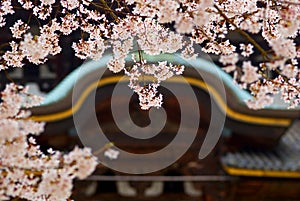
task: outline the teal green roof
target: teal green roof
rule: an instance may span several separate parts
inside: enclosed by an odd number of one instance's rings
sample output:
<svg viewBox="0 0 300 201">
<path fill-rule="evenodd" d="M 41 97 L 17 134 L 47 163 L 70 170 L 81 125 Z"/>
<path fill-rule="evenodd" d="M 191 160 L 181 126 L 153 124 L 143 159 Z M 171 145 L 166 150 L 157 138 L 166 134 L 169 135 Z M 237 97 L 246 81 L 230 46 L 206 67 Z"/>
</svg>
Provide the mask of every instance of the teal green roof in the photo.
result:
<svg viewBox="0 0 300 201">
<path fill-rule="evenodd" d="M 64 98 L 67 94 L 74 86 L 77 80 L 94 71 L 102 68 L 106 68 L 106 65 L 111 58 L 111 56 L 107 55 L 106 55 L 102 57 L 100 61 L 89 61 L 84 63 L 79 67 L 73 71 L 67 76 L 51 91 L 45 96 L 42 105 L 48 105 L 58 101 Z"/>
</svg>

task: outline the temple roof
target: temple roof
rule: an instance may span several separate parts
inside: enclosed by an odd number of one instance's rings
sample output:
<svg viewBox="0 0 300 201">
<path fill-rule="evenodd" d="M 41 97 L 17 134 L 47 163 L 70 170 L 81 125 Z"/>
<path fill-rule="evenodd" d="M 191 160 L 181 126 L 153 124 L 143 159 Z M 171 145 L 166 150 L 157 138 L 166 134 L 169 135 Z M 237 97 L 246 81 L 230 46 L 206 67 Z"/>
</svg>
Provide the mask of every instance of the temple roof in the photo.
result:
<svg viewBox="0 0 300 201">
<path fill-rule="evenodd" d="M 253 148 L 242 149 L 238 151 L 234 152 L 228 152 L 220 159 L 225 169 L 228 173 L 233 175 L 250 176 L 258 176 L 281 177 L 295 177 L 300 178 L 300 157 L 299 153 L 300 149 L 300 120 L 296 120 L 281 138 L 278 144 L 274 149 L 270 150 L 261 150 Z"/>
</svg>

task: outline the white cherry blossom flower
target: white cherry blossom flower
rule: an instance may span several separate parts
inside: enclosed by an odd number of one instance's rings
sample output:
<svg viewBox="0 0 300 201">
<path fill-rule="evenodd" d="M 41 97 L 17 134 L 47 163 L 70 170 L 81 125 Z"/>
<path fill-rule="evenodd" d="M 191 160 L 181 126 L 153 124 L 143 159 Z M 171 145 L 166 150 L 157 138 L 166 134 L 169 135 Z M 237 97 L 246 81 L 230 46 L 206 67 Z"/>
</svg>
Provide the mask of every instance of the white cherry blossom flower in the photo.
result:
<svg viewBox="0 0 300 201">
<path fill-rule="evenodd" d="M 12 26 L 14 27 L 10 27 L 10 29 L 12 33 L 14 38 L 16 38 L 20 39 L 21 37 L 30 27 L 21 20 L 19 20 Z"/>
<path fill-rule="evenodd" d="M 272 40 L 270 44 L 273 49 L 277 55 L 282 56 L 286 58 L 292 58 L 296 57 L 296 50 L 295 43 L 290 39 L 286 39 L 281 37 L 281 38 L 276 39 Z"/>
<path fill-rule="evenodd" d="M 240 44 L 240 50 L 242 50 L 242 51 L 241 55 L 245 57 L 249 57 L 254 51 L 253 50 L 253 45 L 251 44 L 246 44 L 248 45 L 242 44 Z"/>
<path fill-rule="evenodd" d="M 110 159 L 110 160 L 114 160 L 118 158 L 120 153 L 120 152 L 114 149 L 110 148 L 106 150 L 105 149 L 104 156 L 106 157 Z"/>
<path fill-rule="evenodd" d="M 241 81 L 247 83 L 252 83 L 256 81 L 261 77 L 258 73 L 258 68 L 253 66 L 250 61 L 246 61 L 248 62 L 243 62 L 243 74 L 241 78 Z"/>
</svg>

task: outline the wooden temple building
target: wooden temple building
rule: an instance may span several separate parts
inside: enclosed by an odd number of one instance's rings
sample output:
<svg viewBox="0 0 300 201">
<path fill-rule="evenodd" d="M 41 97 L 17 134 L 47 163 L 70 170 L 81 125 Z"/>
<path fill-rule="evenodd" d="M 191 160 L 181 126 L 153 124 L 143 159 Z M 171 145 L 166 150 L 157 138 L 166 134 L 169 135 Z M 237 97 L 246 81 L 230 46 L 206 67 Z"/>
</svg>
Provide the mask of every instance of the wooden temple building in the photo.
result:
<svg viewBox="0 0 300 201">
<path fill-rule="evenodd" d="M 84 113 L 89 106 L 91 99 L 96 103 L 93 107 L 100 126 L 104 134 L 118 148 L 133 153 L 140 154 L 158 151 L 171 143 L 178 131 L 179 127 L 183 127 L 186 136 L 192 135 L 188 124 L 182 125 L 178 96 L 183 96 L 189 115 L 200 112 L 200 119 L 195 138 L 187 150 L 176 162 L 161 170 L 145 174 L 127 174 L 108 168 L 115 161 L 104 158 L 102 162 L 107 164 L 99 164 L 93 175 L 84 181 L 76 181 L 73 196 L 74 200 L 103 201 L 130 201 L 134 200 L 143 201 L 157 200 L 164 201 L 286 201 L 300 200 L 300 132 L 299 109 L 288 110 L 280 104 L 275 104 L 265 109 L 256 111 L 248 109 L 243 100 L 251 96 L 230 82 L 230 77 L 219 69 L 214 73 L 210 69 L 214 64 L 201 59 L 192 62 L 186 63 L 173 55 L 164 55 L 160 57 L 176 64 L 186 64 L 186 70 L 182 78 L 166 80 L 166 87 L 161 89 L 164 97 L 163 107 L 166 113 L 167 119 L 165 125 L 158 135 L 146 140 L 138 140 L 123 133 L 114 120 L 111 103 L 114 89 L 117 83 L 126 88 L 129 80 L 122 80 L 122 74 L 113 74 L 107 70 L 105 60 L 111 57 L 107 54 L 102 61 L 96 62 L 85 62 L 82 67 L 76 69 L 62 78 L 52 69 L 46 66 L 46 71 L 40 68 L 35 77 L 25 80 L 26 72 L 17 73 L 12 71 L 9 75 L 17 82 L 38 82 L 39 88 L 47 92 L 45 99 L 46 103 L 41 106 L 32 109 L 33 119 L 47 122 L 45 133 L 38 137 L 39 142 L 46 147 L 51 146 L 57 149 L 68 151 L 77 145 L 82 146 L 78 131 L 73 118 L 74 112 L 79 116 Z M 129 110 L 131 119 L 135 124 L 143 127 L 149 125 L 149 111 L 144 111 L 139 108 L 138 99 L 134 94 L 128 104 L 125 95 L 117 94 L 118 106 L 117 110 Z M 224 117 L 224 125 L 221 130 L 221 135 L 216 144 L 205 158 L 199 159 L 199 151 L 205 140 L 209 126 L 218 123 L 219 119 L 212 116 L 213 109 L 217 116 Z M 195 94 L 197 105 L 193 105 L 190 97 L 185 97 L 184 90 L 180 90 L 187 82 Z M 88 130 L 94 130 L 89 124 L 89 115 L 85 121 L 79 122 L 89 136 L 94 134 Z M 184 92 L 178 95 L 173 95 L 168 89 L 169 85 Z M 221 79 L 224 87 L 223 91 L 218 88 L 217 79 Z M 123 160 L 124 165 L 132 161 L 122 159 L 121 153 L 118 160 Z M 174 145 L 176 147 L 184 146 L 185 140 Z M 74 92 L 74 79 L 79 90 Z M 124 117 L 122 121 L 126 126 L 129 120 Z M 167 158 L 174 153 L 170 152 L 162 156 Z M 148 62 L 156 62 L 156 59 L 148 58 Z M 2 74 L 1 81 L 5 80 L 6 76 Z M 147 132 L 151 133 L 153 128 L 149 127 Z M 91 91 L 95 92 L 92 97 Z M 102 76 L 98 77 L 100 71 Z"/>
</svg>

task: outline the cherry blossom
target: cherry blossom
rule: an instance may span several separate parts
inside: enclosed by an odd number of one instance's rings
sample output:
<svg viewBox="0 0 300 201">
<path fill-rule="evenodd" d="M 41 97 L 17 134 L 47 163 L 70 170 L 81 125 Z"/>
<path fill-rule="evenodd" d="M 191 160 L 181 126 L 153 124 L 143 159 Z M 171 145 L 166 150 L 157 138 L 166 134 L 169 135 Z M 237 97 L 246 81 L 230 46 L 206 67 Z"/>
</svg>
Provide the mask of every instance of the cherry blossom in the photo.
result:
<svg viewBox="0 0 300 201">
<path fill-rule="evenodd" d="M 249 57 L 254 51 L 253 50 L 253 45 L 249 44 L 248 45 L 242 44 L 240 44 L 240 48 L 242 51 L 241 55 L 245 57 Z"/>
<path fill-rule="evenodd" d="M 142 86 L 135 86 L 134 91 L 138 94 L 140 102 L 141 109 L 147 110 L 151 108 L 152 107 L 157 107 L 157 108 L 161 107 L 162 101 L 162 94 L 159 94 L 157 90 L 158 84 L 148 84 L 150 85 Z"/>
<path fill-rule="evenodd" d="M 35 106 L 41 102 L 41 98 L 27 93 L 28 89 L 14 84 L 9 84 L 1 94 L 2 101 L 0 104 L 0 161 L 0 173 L 2 176 L 0 183 L 0 196 L 1 200 L 8 200 L 13 197 L 23 198 L 29 200 L 68 200 L 71 195 L 73 185 L 72 183 L 75 178 L 83 179 L 90 175 L 94 170 L 97 164 L 97 159 L 92 154 L 89 148 L 80 149 L 76 147 L 69 153 L 64 155 L 60 152 L 49 149 L 47 154 L 42 152 L 39 145 L 37 145 L 33 135 L 38 135 L 44 130 L 44 123 L 39 122 L 35 122 L 29 119 L 30 113 L 23 108 Z"/>
<path fill-rule="evenodd" d="M 29 9 L 33 8 L 34 5 L 33 4 L 30 0 L 18 0 L 18 1 L 25 10 L 29 10 Z M 42 1 L 42 4 L 46 4 L 44 5 L 50 4 L 46 1 Z"/>
<path fill-rule="evenodd" d="M 231 64 L 235 64 L 239 61 L 238 54 L 236 53 L 232 53 L 234 54 L 222 55 L 221 54 L 219 61 L 224 65 Z"/>
<path fill-rule="evenodd" d="M 242 69 L 243 67 L 243 76 L 241 77 L 241 81 L 245 83 L 251 83 L 257 81 L 260 76 L 257 71 L 258 71 L 258 68 L 253 66 L 250 61 L 246 61 L 248 62 L 243 62 Z"/>
<path fill-rule="evenodd" d="M 108 149 L 104 152 L 104 156 L 110 159 L 111 160 L 117 159 L 120 153 L 120 152 L 114 149 L 110 148 Z"/>
<path fill-rule="evenodd" d="M 78 0 L 61 0 L 61 5 L 69 10 L 72 10 L 79 7 L 79 3 L 80 4 Z"/>
<path fill-rule="evenodd" d="M 21 21 L 23 20 L 19 20 L 13 25 L 14 26 L 10 28 L 13 36 L 15 38 L 21 38 L 22 34 L 24 34 L 29 28 L 29 26 L 23 22 Z"/>
<path fill-rule="evenodd" d="M 275 52 L 278 56 L 282 56 L 286 58 L 292 58 L 296 57 L 296 48 L 294 43 L 293 40 L 289 39 L 286 39 L 281 37 L 281 38 L 276 39 L 272 40 L 270 44 Z"/>
</svg>

